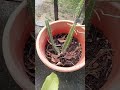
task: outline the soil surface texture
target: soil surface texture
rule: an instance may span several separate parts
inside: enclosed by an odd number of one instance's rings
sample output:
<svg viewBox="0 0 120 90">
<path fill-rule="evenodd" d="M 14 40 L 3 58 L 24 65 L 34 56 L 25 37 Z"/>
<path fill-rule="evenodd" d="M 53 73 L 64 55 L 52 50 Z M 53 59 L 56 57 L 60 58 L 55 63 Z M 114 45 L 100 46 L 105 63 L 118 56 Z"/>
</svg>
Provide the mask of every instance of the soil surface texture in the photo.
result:
<svg viewBox="0 0 120 90">
<path fill-rule="evenodd" d="M 52 46 L 49 40 L 46 45 L 46 56 L 49 61 L 54 64 L 58 66 L 65 67 L 69 67 L 73 66 L 78 63 L 79 59 L 80 61 L 81 53 L 82 53 L 81 46 L 77 39 L 73 37 L 71 44 L 69 46 L 66 51 L 62 53 L 59 55 L 58 55 Z M 66 40 L 67 34 L 57 34 L 59 35 L 55 35 L 53 38 L 56 45 L 59 49 L 61 52 L 62 48 L 62 47 Z"/>
<path fill-rule="evenodd" d="M 110 73 L 112 69 L 112 59 L 113 55 L 112 54 L 112 50 L 111 45 L 108 40 L 101 31 L 99 31 L 96 27 L 92 26 L 91 27 L 88 34 L 86 38 L 86 58 L 85 73 L 86 71 L 85 76 L 85 78 L 86 90 L 98 90 L 104 85 L 107 80 Z"/>
</svg>

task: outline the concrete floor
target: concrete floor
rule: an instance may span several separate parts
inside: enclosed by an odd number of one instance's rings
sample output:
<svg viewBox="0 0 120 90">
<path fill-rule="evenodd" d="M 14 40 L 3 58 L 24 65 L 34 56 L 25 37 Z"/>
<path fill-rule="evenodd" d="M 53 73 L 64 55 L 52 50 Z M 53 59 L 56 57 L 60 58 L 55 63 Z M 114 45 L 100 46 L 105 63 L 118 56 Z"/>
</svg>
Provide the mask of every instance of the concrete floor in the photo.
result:
<svg viewBox="0 0 120 90">
<path fill-rule="evenodd" d="M 5 63 L 2 52 L 2 37 L 4 29 L 5 26 L 8 19 L 11 14 L 16 8 L 20 3 L 20 2 L 13 1 L 7 0 L 9 1 L 1 0 L 0 1 L 0 90 L 20 90 L 22 89 L 18 86 L 9 73 L 9 72 L 5 64 Z"/>
</svg>

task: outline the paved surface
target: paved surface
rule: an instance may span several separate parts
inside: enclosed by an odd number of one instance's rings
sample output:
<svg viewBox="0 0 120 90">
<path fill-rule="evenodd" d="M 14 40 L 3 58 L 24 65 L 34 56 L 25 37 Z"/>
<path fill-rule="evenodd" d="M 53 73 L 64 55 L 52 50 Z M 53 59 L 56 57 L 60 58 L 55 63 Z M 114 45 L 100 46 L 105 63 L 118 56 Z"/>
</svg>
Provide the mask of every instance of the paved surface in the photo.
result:
<svg viewBox="0 0 120 90">
<path fill-rule="evenodd" d="M 10 15 L 20 3 L 21 2 L 11 1 L 0 0 L 0 90 L 21 90 L 21 89 L 15 82 L 9 73 L 9 72 L 5 64 L 5 63 L 2 53 L 2 37 L 4 29 L 5 26 L 8 19 Z"/>
</svg>

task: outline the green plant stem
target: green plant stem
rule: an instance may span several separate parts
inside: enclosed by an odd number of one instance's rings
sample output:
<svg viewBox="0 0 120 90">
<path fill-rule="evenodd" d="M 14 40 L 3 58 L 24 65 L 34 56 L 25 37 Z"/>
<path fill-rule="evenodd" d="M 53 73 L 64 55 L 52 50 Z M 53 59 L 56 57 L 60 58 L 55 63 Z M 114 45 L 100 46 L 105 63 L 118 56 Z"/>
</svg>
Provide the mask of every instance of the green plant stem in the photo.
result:
<svg viewBox="0 0 120 90">
<path fill-rule="evenodd" d="M 76 19 L 79 18 L 80 18 L 81 15 L 84 7 L 85 1 L 83 0 L 81 0 L 80 3 L 79 3 L 77 8 L 76 9 L 76 14 L 75 17 L 76 15 Z"/>
<path fill-rule="evenodd" d="M 66 41 L 63 46 L 62 51 L 63 52 L 65 52 L 68 47 L 70 44 L 72 40 L 75 28 L 77 23 L 75 21 L 73 25 L 74 26 L 72 26 L 68 35 L 67 36 Z"/>
<path fill-rule="evenodd" d="M 45 22 L 47 30 L 50 40 L 51 43 L 53 47 L 58 54 L 60 53 L 60 49 L 59 51 L 58 46 L 57 48 L 54 42 L 51 30 L 48 20 L 45 21 Z"/>
<path fill-rule="evenodd" d="M 76 7 L 76 15 L 75 13 L 76 17 L 75 20 L 67 36 L 65 43 L 63 44 L 62 51 L 60 52 L 65 52 L 66 50 L 69 46 L 72 40 L 75 28 L 76 28 L 76 24 L 77 24 L 79 20 L 79 16 L 80 17 L 83 10 L 85 0 L 80 0 L 80 4 L 79 2 L 77 9 Z"/>
</svg>

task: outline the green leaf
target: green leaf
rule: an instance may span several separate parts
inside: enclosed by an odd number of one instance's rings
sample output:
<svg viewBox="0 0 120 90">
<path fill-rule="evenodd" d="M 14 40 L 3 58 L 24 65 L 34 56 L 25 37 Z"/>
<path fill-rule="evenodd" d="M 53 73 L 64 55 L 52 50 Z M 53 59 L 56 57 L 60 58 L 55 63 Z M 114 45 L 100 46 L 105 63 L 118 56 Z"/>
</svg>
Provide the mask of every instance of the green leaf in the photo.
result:
<svg viewBox="0 0 120 90">
<path fill-rule="evenodd" d="M 51 30 L 48 20 L 45 21 L 45 22 L 47 29 L 48 34 L 50 39 L 50 41 L 53 47 L 58 54 L 60 53 L 60 49 L 59 51 L 58 46 L 57 48 L 54 42 Z"/>
<path fill-rule="evenodd" d="M 58 76 L 54 73 L 52 73 L 48 76 L 47 77 L 44 82 L 42 87 L 41 90 L 58 90 L 59 86 L 59 81 Z"/>
</svg>

